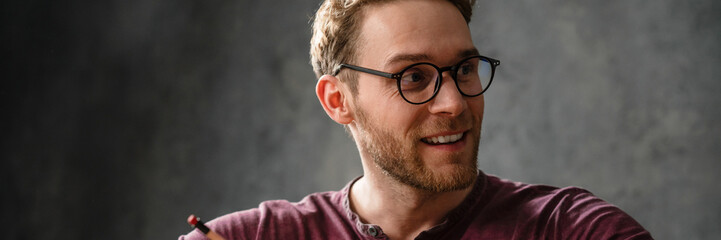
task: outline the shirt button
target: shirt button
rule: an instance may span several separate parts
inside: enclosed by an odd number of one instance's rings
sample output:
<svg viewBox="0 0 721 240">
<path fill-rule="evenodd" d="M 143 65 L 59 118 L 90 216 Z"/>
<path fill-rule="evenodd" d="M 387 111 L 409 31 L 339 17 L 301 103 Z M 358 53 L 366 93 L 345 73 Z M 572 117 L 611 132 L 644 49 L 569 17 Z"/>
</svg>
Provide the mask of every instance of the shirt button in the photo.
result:
<svg viewBox="0 0 721 240">
<path fill-rule="evenodd" d="M 368 229 L 368 233 L 372 236 L 375 237 L 378 233 L 376 229 L 377 228 L 371 227 Z"/>
</svg>

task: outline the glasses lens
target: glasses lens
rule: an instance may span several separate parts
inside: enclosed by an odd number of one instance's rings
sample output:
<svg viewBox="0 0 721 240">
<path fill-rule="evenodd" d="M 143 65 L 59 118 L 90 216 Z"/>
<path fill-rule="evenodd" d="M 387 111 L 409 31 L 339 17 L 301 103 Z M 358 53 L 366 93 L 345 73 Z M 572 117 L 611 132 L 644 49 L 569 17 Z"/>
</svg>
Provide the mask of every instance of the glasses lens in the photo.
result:
<svg viewBox="0 0 721 240">
<path fill-rule="evenodd" d="M 493 73 L 491 63 L 487 59 L 480 57 L 475 57 L 466 60 L 460 64 L 456 73 L 456 81 L 459 89 L 464 95 L 473 96 L 479 95 L 489 86 Z"/>
<path fill-rule="evenodd" d="M 424 102 L 432 97 L 434 93 L 436 83 L 438 78 L 438 71 L 434 66 L 423 63 L 421 64 L 413 65 L 404 71 L 399 82 L 399 86 L 403 97 L 408 101 L 414 103 L 419 103 Z"/>
</svg>

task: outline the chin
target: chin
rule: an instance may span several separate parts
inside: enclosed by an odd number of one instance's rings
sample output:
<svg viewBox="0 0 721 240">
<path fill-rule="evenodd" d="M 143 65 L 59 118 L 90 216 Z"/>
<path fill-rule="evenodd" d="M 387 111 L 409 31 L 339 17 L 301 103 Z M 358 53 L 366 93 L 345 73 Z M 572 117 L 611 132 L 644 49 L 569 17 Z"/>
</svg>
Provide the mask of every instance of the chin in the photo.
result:
<svg viewBox="0 0 721 240">
<path fill-rule="evenodd" d="M 424 171 L 417 172 L 417 176 L 416 181 L 405 182 L 416 188 L 432 192 L 450 192 L 464 189 L 472 185 L 476 178 L 478 173 L 477 166 L 474 161 L 470 162 L 447 163 L 440 166 L 426 166 Z"/>
<path fill-rule="evenodd" d="M 476 151 L 467 151 L 455 156 L 446 156 L 447 159 L 433 164 L 426 164 L 425 168 L 429 176 L 428 181 L 429 184 L 435 192 L 445 192 L 461 190 L 471 186 L 476 179 L 478 172 L 476 156 L 477 156 Z"/>
<path fill-rule="evenodd" d="M 467 165 L 455 165 L 442 167 L 434 170 L 439 190 L 446 191 L 452 191 L 464 189 L 472 184 L 475 180 L 477 176 L 478 171 L 476 165 L 471 166 Z"/>
</svg>

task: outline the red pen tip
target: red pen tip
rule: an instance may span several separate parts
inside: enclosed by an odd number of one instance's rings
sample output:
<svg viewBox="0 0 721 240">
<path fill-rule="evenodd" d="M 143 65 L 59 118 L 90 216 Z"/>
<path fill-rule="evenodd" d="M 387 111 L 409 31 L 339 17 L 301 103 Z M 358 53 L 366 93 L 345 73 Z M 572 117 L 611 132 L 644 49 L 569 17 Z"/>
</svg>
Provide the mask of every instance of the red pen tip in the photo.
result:
<svg viewBox="0 0 721 240">
<path fill-rule="evenodd" d="M 198 218 L 193 214 L 192 214 L 188 217 L 187 221 L 190 225 L 194 227 L 197 223 L 198 222 Z"/>
</svg>

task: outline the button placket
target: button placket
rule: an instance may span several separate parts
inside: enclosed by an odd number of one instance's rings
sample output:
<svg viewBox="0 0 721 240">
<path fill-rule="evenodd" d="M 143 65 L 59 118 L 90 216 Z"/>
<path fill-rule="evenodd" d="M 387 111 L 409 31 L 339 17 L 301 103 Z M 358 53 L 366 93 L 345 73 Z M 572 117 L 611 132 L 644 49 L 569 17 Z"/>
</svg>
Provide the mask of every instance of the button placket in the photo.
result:
<svg viewBox="0 0 721 240">
<path fill-rule="evenodd" d="M 367 231 L 369 235 L 374 236 L 372 237 L 376 237 L 378 234 L 378 230 L 374 227 L 369 227 Z"/>
</svg>

